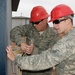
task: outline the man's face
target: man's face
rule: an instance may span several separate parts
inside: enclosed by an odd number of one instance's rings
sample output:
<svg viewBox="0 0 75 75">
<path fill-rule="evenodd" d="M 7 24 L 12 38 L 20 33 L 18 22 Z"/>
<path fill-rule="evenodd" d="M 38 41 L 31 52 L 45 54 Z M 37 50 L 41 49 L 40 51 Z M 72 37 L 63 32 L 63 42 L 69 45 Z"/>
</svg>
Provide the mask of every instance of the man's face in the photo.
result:
<svg viewBox="0 0 75 75">
<path fill-rule="evenodd" d="M 36 31 L 44 31 L 46 29 L 47 25 L 47 19 L 42 19 L 41 21 L 33 23 L 35 28 L 38 30 Z"/>
<path fill-rule="evenodd" d="M 68 27 L 67 23 L 68 17 L 67 19 L 65 18 L 61 18 L 57 20 L 54 20 L 53 23 L 53 27 L 57 32 L 59 34 L 65 34 L 67 29 L 67 25 Z"/>
</svg>

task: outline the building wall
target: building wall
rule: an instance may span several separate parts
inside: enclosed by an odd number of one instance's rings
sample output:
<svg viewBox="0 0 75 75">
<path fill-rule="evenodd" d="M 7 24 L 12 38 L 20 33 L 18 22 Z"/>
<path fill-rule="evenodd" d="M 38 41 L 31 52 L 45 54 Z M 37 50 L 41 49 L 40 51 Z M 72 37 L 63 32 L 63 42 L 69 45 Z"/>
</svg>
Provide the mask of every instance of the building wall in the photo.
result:
<svg viewBox="0 0 75 75">
<path fill-rule="evenodd" d="M 29 24 L 29 18 L 21 17 L 12 17 L 12 28 L 14 28 L 16 26 L 22 25 Z"/>
</svg>

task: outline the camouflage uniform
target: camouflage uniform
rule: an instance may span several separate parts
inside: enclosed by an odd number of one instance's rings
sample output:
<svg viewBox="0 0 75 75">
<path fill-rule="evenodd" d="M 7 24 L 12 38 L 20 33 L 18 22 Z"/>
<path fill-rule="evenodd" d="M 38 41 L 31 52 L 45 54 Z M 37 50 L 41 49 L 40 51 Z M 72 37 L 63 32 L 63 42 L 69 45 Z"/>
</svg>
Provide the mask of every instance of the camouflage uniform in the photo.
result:
<svg viewBox="0 0 75 75">
<path fill-rule="evenodd" d="M 33 55 L 28 57 L 24 57 L 17 55 L 19 56 L 15 56 L 15 62 L 23 71 L 23 69 L 30 70 L 37 70 L 35 71 L 40 70 L 42 70 L 47 69 L 55 65 L 56 65 L 57 69 L 57 75 L 75 75 L 75 28 L 74 28 L 70 30 L 62 39 L 58 40 L 56 44 L 51 48 L 50 47 L 47 51 L 40 53 L 42 54 L 37 55 Z"/>
<path fill-rule="evenodd" d="M 31 25 L 26 25 L 18 26 L 11 30 L 10 35 L 11 33 L 10 37 L 12 42 L 14 42 L 18 45 L 20 46 L 21 43 L 25 41 L 24 40 L 23 36 L 27 36 L 27 41 L 28 43 L 28 39 L 32 39 L 34 44 L 34 50 L 33 54 L 39 54 L 43 51 L 47 50 L 48 48 L 53 46 L 54 44 L 54 42 L 55 44 L 58 39 L 56 32 L 50 27 L 48 25 L 48 28 L 44 31 L 42 35 L 40 35 L 38 31 L 34 28 L 34 26 L 30 24 Z M 34 75 L 32 74 L 37 75 L 50 75 L 50 70 L 52 69 L 47 69 L 47 70 L 36 72 L 32 71 L 34 72 L 28 71 L 22 71 L 23 73 L 23 75 L 25 74 L 28 75 Z"/>
</svg>

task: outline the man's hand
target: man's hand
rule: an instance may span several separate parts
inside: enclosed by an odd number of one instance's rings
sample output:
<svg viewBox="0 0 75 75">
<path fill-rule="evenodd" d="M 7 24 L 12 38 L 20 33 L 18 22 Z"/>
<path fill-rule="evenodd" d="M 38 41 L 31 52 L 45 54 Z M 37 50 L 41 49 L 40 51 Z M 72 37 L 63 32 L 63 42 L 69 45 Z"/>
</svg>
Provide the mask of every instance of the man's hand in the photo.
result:
<svg viewBox="0 0 75 75">
<path fill-rule="evenodd" d="M 7 57 L 12 61 L 16 60 L 15 59 L 15 56 L 12 50 L 12 48 L 9 44 L 9 47 L 8 45 L 6 49 L 7 55 Z"/>
<path fill-rule="evenodd" d="M 29 45 L 25 43 L 21 43 L 21 48 L 24 53 L 28 54 L 32 54 L 34 46 L 32 40 L 30 45 Z"/>
</svg>

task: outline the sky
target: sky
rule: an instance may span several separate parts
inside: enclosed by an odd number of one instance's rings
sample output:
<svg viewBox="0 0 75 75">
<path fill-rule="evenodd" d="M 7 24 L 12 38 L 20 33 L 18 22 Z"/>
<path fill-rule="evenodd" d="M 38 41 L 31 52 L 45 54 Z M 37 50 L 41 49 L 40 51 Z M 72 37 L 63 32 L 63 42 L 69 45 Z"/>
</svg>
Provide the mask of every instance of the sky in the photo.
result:
<svg viewBox="0 0 75 75">
<path fill-rule="evenodd" d="M 50 13 L 51 11 L 53 7 L 54 7 L 59 4 L 66 4 L 70 6 L 74 12 L 75 14 L 75 0 L 20 0 L 18 8 L 16 12 L 12 12 L 12 17 L 18 16 L 29 17 L 30 17 L 30 13 L 33 7 L 39 5 L 43 6 L 47 11 L 50 15 Z"/>
</svg>

